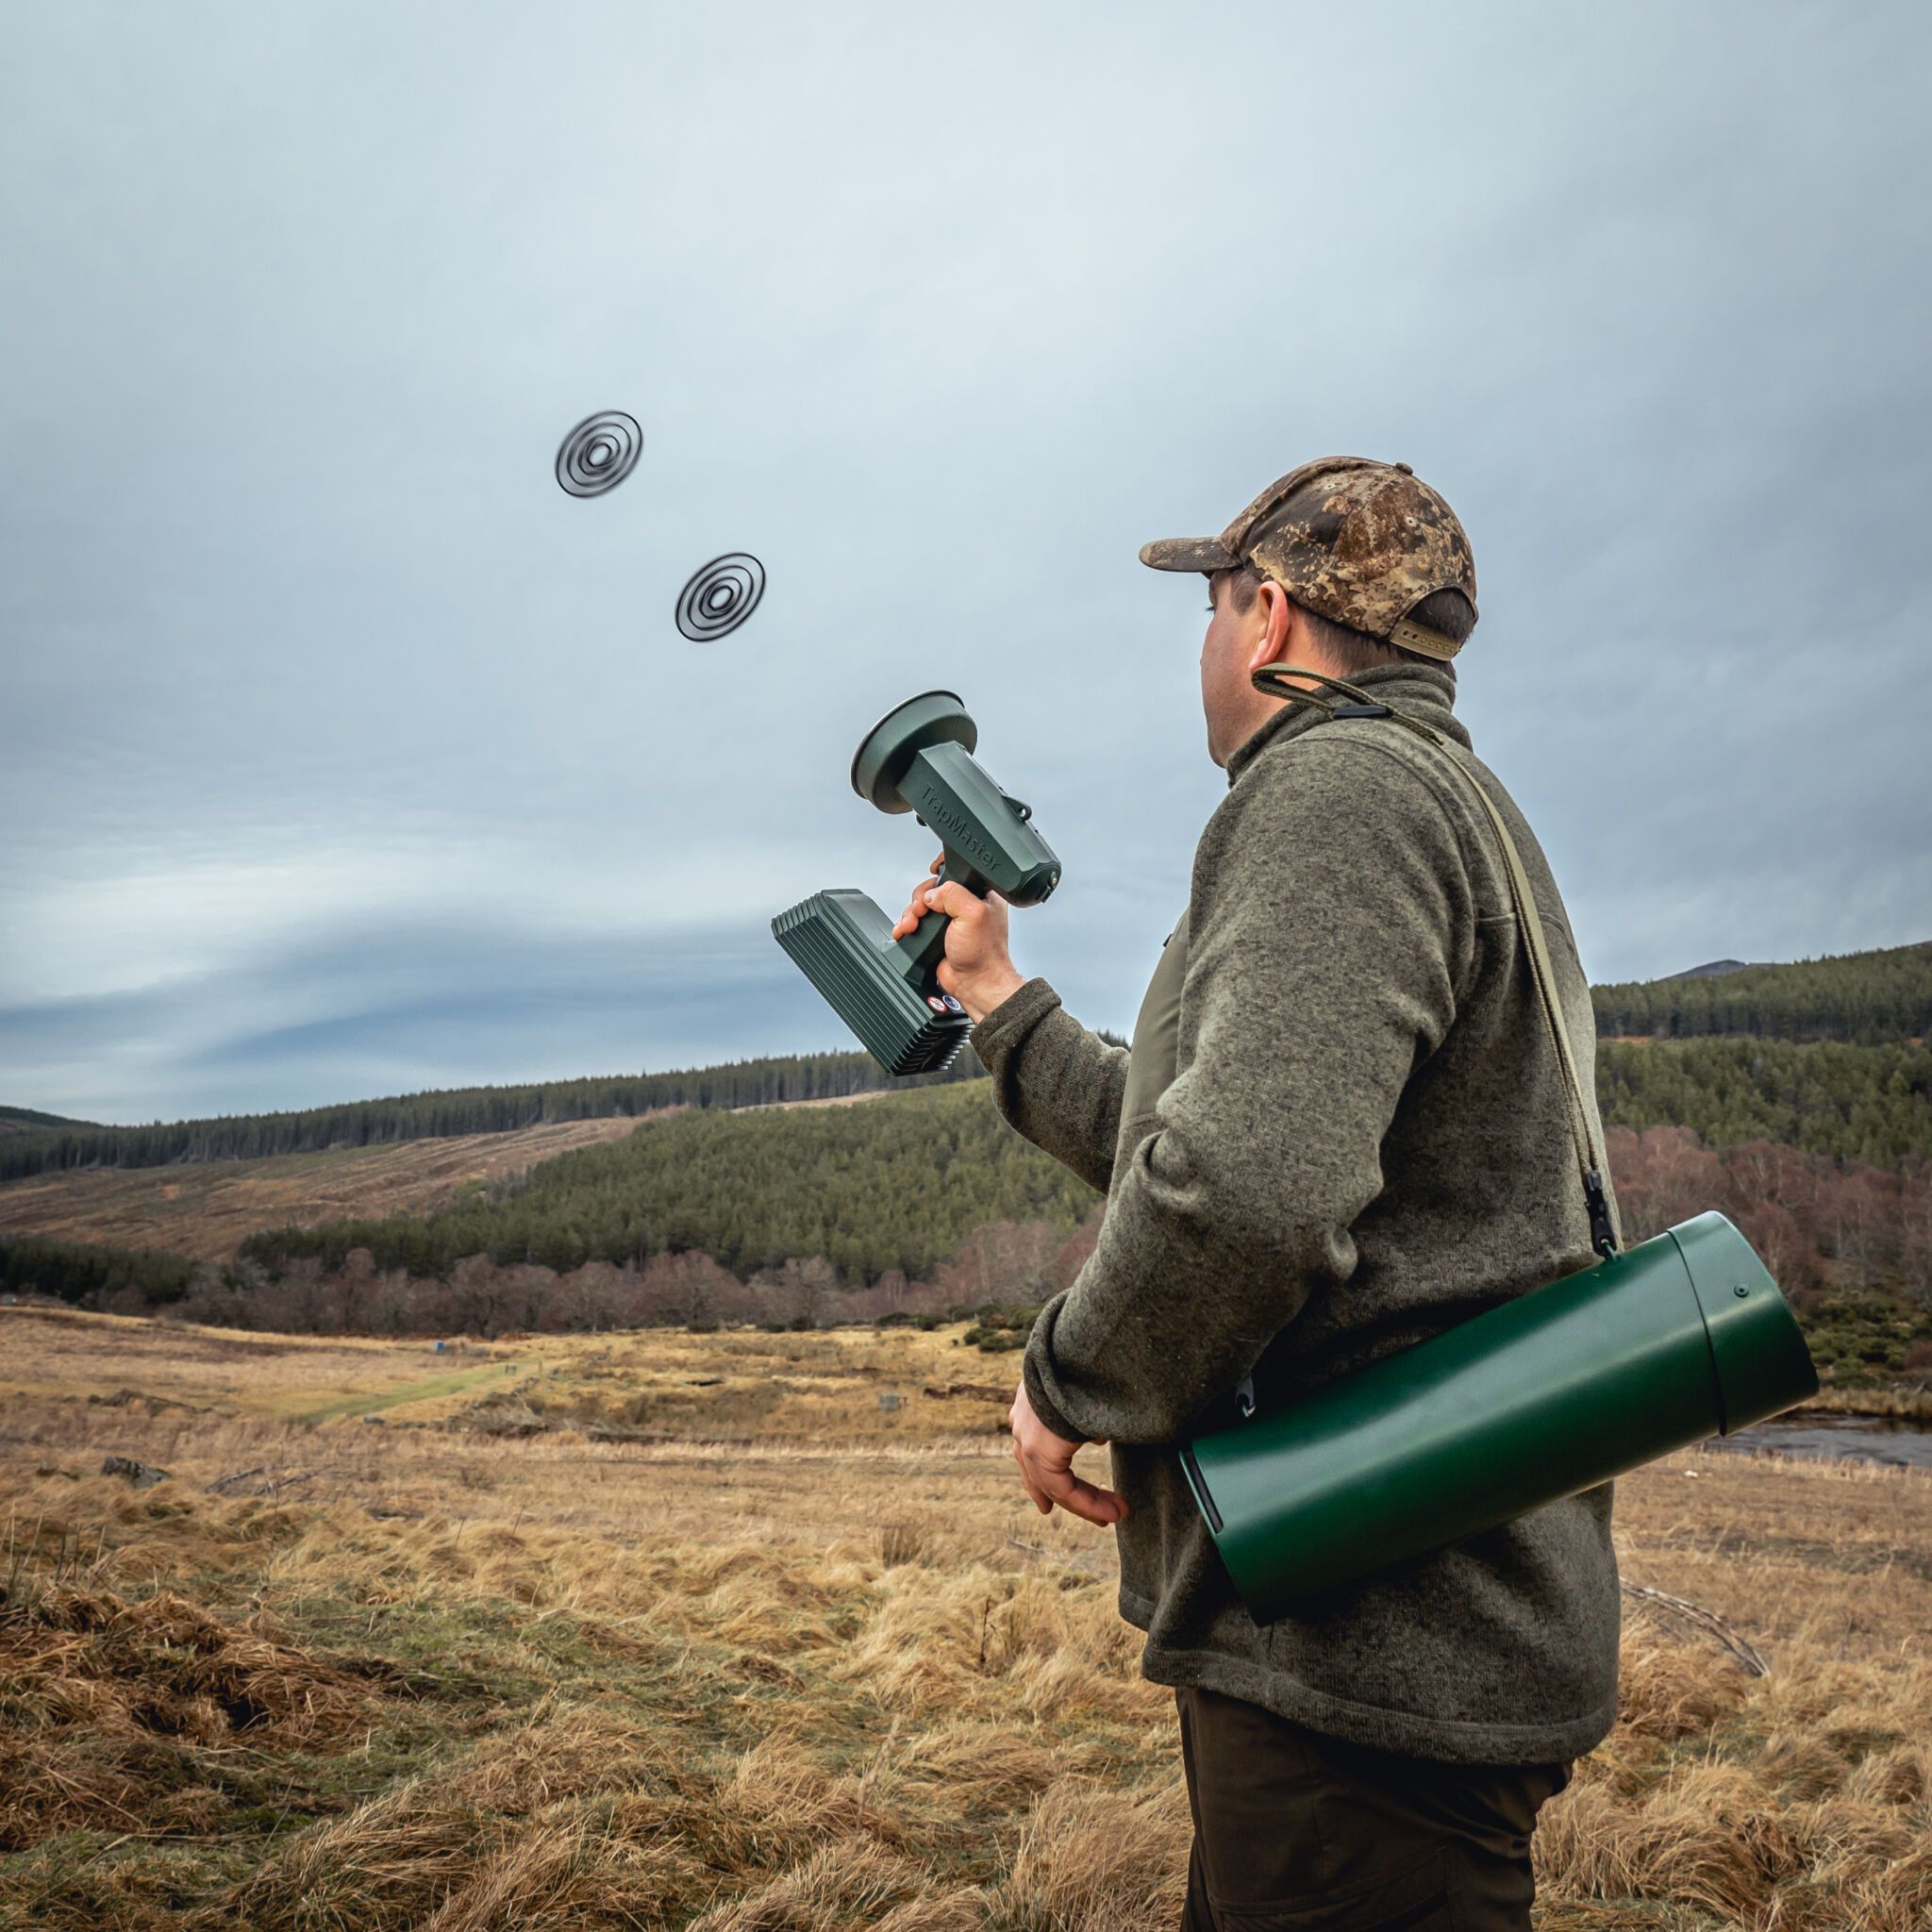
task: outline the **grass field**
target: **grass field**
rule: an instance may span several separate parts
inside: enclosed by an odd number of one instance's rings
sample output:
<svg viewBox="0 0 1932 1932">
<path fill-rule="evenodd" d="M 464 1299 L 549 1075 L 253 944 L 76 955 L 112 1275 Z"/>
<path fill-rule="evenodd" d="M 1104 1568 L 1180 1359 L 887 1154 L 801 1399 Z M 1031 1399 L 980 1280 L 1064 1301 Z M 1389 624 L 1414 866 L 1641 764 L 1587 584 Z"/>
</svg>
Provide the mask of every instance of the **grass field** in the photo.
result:
<svg viewBox="0 0 1932 1932">
<path fill-rule="evenodd" d="M 1171 1696 L 1138 1677 L 1139 1635 L 1115 1616 L 1110 1541 L 1025 1503 L 997 1427 L 1014 1362 L 953 1345 L 958 1330 L 549 1338 L 438 1356 L 419 1344 L 292 1340 L 17 1308 L 0 1314 L 0 1927 L 356 1932 L 689 1926 L 708 1931 L 1133 1932 L 1173 1924 L 1188 1843 Z M 1544 1928 L 1906 1932 L 1932 1915 L 1932 1479 L 1906 1473 L 1681 1455 L 1624 1479 L 1617 1524 L 1626 1577 L 1710 1609 L 1769 1661 L 1756 1676 L 1707 1628 L 1651 1599 L 1627 1602 L 1623 1716 L 1539 1834 Z M 108 1456 L 169 1471 L 149 1487 L 98 1473 Z"/>
</svg>

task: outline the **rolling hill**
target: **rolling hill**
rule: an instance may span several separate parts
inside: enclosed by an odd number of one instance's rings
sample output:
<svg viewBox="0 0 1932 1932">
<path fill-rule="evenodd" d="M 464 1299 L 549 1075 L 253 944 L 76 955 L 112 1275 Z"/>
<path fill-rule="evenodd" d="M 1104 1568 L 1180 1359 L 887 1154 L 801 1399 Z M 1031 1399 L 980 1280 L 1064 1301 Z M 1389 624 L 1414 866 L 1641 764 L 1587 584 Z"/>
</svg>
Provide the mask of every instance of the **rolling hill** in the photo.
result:
<svg viewBox="0 0 1932 1932">
<path fill-rule="evenodd" d="M 1867 1044 L 1924 1039 L 1932 1024 L 1932 941 L 1776 965 L 1750 965 L 1723 960 L 1655 981 L 1599 986 L 1591 990 L 1600 1036 L 1654 1039 L 1736 1035 L 1795 1041 L 1834 1040 Z"/>
<path fill-rule="evenodd" d="M 929 1087 L 984 1076 L 969 1044 L 946 1074 L 891 1077 L 861 1051 L 757 1058 L 708 1067 L 507 1086 L 431 1091 L 302 1110 L 123 1126 L 76 1122 L 18 1107 L 0 1107 L 0 1182 L 77 1168 L 139 1168 L 374 1147 L 422 1140 L 517 1132 L 555 1123 L 637 1118 L 665 1108 L 725 1108 Z M 1719 960 L 1657 980 L 1599 986 L 1591 990 L 1600 1039 L 1642 1041 L 1724 1037 L 1887 1045 L 1923 1041 L 1932 1026 L 1932 941 L 1771 966 Z M 1102 1037 L 1124 1045 L 1124 1037 L 1102 1027 Z"/>
<path fill-rule="evenodd" d="M 507 1131 L 242 1159 L 176 1163 L 163 1168 L 91 1168 L 42 1173 L 0 1186 L 0 1239 L 22 1234 L 161 1251 L 210 1262 L 230 1260 L 246 1236 L 267 1225 L 427 1212 L 453 1203 L 463 1191 L 504 1179 L 566 1151 L 629 1134 L 637 1119 L 624 1117 L 545 1124 Z"/>
<path fill-rule="evenodd" d="M 853 1290 L 892 1274 L 926 1277 L 980 1225 L 1035 1224 L 1063 1241 L 1100 1198 L 1004 1126 L 970 1057 L 943 1077 L 891 1081 L 857 1051 L 536 1087 L 409 1095 L 311 1111 L 117 1130 L 71 1123 L 17 1133 L 1 1142 L 0 1276 L 13 1286 L 58 1278 L 92 1296 L 106 1280 L 87 1246 L 147 1253 L 110 1278 L 179 1293 L 187 1260 L 338 1270 L 359 1249 L 380 1269 L 441 1279 L 465 1257 L 562 1274 L 591 1264 L 640 1267 L 655 1255 L 700 1252 L 738 1277 L 815 1259 Z M 1598 1083 L 1607 1125 L 1633 1137 L 1615 1172 L 1631 1175 L 1633 1199 L 1666 1200 L 1667 1132 L 1707 1150 L 1780 1147 L 1802 1164 L 1782 1176 L 1800 1215 L 1809 1277 L 1824 1281 L 1855 1240 L 1905 1268 L 1932 1147 L 1932 1051 L 1918 1039 L 1932 1003 L 1932 947 L 1905 948 L 1598 990 Z M 1879 1245 L 1847 1231 L 1848 1220 L 1890 1230 Z M 57 1263 L 43 1242 L 83 1243 Z M 877 1097 L 858 1113 L 824 1102 Z"/>
<path fill-rule="evenodd" d="M 26 1135 L 38 1135 L 63 1130 L 93 1131 L 96 1124 L 23 1108 L 0 1106 L 0 1139 Z"/>
<path fill-rule="evenodd" d="M 18 1108 L 4 1110 L 32 1124 L 0 1142 L 0 1183 L 47 1172 L 97 1167 L 140 1168 L 371 1147 L 430 1139 L 514 1132 L 557 1123 L 637 1118 L 669 1108 L 730 1108 L 945 1084 L 985 1075 L 969 1044 L 949 1071 L 924 1076 L 890 1076 L 862 1050 L 757 1058 L 700 1068 L 517 1085 L 432 1091 L 300 1110 L 123 1126 L 67 1122 Z"/>
</svg>

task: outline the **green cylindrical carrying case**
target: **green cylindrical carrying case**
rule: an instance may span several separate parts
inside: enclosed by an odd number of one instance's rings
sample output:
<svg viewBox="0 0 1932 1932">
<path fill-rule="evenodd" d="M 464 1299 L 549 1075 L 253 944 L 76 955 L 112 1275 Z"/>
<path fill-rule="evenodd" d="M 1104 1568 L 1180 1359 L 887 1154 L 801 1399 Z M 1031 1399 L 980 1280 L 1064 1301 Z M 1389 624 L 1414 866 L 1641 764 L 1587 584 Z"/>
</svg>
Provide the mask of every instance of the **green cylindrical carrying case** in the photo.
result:
<svg viewBox="0 0 1932 1932">
<path fill-rule="evenodd" d="M 1607 1194 L 1601 1127 L 1564 1027 L 1548 945 L 1527 876 L 1504 818 L 1453 741 L 1357 687 L 1321 674 L 1268 666 L 1252 675 L 1257 689 L 1346 718 L 1387 718 L 1437 748 L 1495 830 L 1533 981 L 1559 1067 L 1597 1262 L 1281 1407 L 1183 1446 L 1179 1458 L 1224 1561 L 1251 1616 L 1263 1624 L 1373 1574 L 1600 1484 L 1653 1457 L 1772 1416 L 1816 1392 L 1819 1379 L 1796 1321 L 1761 1259 L 1724 1215 L 1708 1211 L 1619 1254 Z M 1344 696 L 1339 705 L 1286 681 L 1298 675 Z"/>
<path fill-rule="evenodd" d="M 1605 1481 L 1653 1457 L 1774 1414 L 1816 1392 L 1819 1381 L 1795 1318 L 1756 1253 L 1724 1215 L 1710 1211 L 1534 1292 L 1521 1296 L 1266 1416 L 1192 1441 L 1181 1453 L 1188 1479 L 1240 1594 L 1257 1623 L 1273 1622 L 1300 1602 Z"/>
</svg>

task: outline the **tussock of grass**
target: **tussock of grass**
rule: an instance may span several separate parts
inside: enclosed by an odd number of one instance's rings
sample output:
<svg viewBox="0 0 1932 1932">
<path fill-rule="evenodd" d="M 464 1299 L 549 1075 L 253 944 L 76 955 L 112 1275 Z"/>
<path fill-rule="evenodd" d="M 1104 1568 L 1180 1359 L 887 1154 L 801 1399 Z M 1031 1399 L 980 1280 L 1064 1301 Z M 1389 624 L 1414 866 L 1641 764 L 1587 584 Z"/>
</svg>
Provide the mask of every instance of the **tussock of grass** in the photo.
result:
<svg viewBox="0 0 1932 1932">
<path fill-rule="evenodd" d="M 11 1744 L 0 1760 L 0 1852 L 18 1852 L 59 1833 L 91 1828 L 157 1832 L 204 1831 L 218 1824 L 237 1801 L 258 1794 L 248 1762 L 267 1753 L 317 1753 L 341 1749 L 366 1730 L 375 1692 L 367 1678 L 277 1638 L 258 1612 L 241 1626 L 225 1624 L 171 1591 L 132 1602 L 105 1590 L 61 1585 L 40 1588 L 33 1569 L 16 1570 L 14 1584 L 0 1606 L 0 1709 Z"/>
<path fill-rule="evenodd" d="M 690 1886 L 696 1869 L 688 1855 L 632 1842 L 610 1828 L 614 1804 L 677 1772 L 649 1730 L 551 1697 L 524 1723 L 485 1741 L 466 1762 L 408 1779 L 352 1812 L 301 1834 L 218 1903 L 226 1923 L 288 1928 L 288 1932 L 388 1932 L 426 1923 L 444 1927 L 508 1924 L 537 1907 L 583 1912 L 585 1924 L 632 1924 L 596 1917 L 599 1873 L 614 1862 L 634 1880 L 646 1863 Z"/>
<path fill-rule="evenodd" d="M 1078 1780 L 1057 1786 L 1035 1805 L 1021 1831 L 1011 1867 L 995 1904 L 995 1923 L 1013 1932 L 1148 1932 L 1175 1924 L 1181 1905 L 1191 1828 L 1183 1786 L 1176 1778 L 1138 1792 Z"/>
<path fill-rule="evenodd" d="M 957 1907 L 936 1919 L 920 1899 L 924 1874 L 915 1864 L 876 1845 L 827 1845 L 801 1863 L 733 1904 L 711 1910 L 693 1923 L 693 1932 L 842 1932 L 854 1925 L 895 1927 L 898 1932 L 950 1924 L 974 1927 L 984 1923 L 983 1917 L 960 1917 Z"/>
<path fill-rule="evenodd" d="M 1708 1651 L 1659 1649 L 1645 1632 L 1625 1638 L 1618 1730 L 1546 1810 L 1535 1843 L 1540 1881 L 1551 1925 L 1562 1924 L 1561 1906 L 1603 1897 L 1644 1901 L 1768 1932 L 1814 1927 L 1840 1932 L 1922 1932 L 1932 1895 L 1913 1863 L 1932 1852 L 1932 1811 L 1926 1807 L 1932 1745 L 1924 1741 L 1932 1710 L 1932 1668 L 1816 1660 L 1753 1681 Z"/>
<path fill-rule="evenodd" d="M 1707 1650 L 1693 1654 L 1676 1641 L 1649 1638 L 1624 1643 L 1620 1665 L 1619 1723 L 1628 1735 L 1671 1740 L 1706 1734 L 1735 1710 L 1742 1696 L 1744 1681 L 1737 1671 L 1717 1668 Z"/>
</svg>

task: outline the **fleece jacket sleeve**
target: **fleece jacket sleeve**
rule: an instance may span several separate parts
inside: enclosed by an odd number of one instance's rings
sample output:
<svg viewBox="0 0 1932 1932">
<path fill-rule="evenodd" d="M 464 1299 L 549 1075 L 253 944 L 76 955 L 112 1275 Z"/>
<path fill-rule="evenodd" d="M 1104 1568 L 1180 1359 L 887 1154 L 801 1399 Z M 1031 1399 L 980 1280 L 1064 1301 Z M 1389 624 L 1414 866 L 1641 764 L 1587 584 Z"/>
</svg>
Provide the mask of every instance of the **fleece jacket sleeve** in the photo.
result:
<svg viewBox="0 0 1932 1932">
<path fill-rule="evenodd" d="M 1023 1360 L 1024 1385 L 1040 1420 L 1064 1439 L 1151 1443 L 1182 1440 L 1206 1406 L 1227 1396 L 1320 1282 L 1344 1283 L 1356 1263 L 1351 1225 L 1382 1189 L 1381 1145 L 1408 1078 L 1443 1038 L 1474 955 L 1474 909 L 1457 827 L 1431 782 L 1378 746 L 1327 727 L 1263 755 L 1243 772 L 1205 828 L 1194 860 L 1188 963 L 1180 995 L 1180 1071 L 1159 1099 L 1156 1127 L 1141 1137 L 1116 1176 L 1095 1250 L 1069 1289 L 1043 1306 Z"/>
<path fill-rule="evenodd" d="M 1034 976 L 981 1018 L 971 1036 L 973 1046 L 991 1074 L 995 1107 L 1010 1126 L 1103 1192 L 1108 1187 L 1130 1054 L 1084 1027 L 1064 1009 L 1058 995 L 1043 977 Z"/>
</svg>

